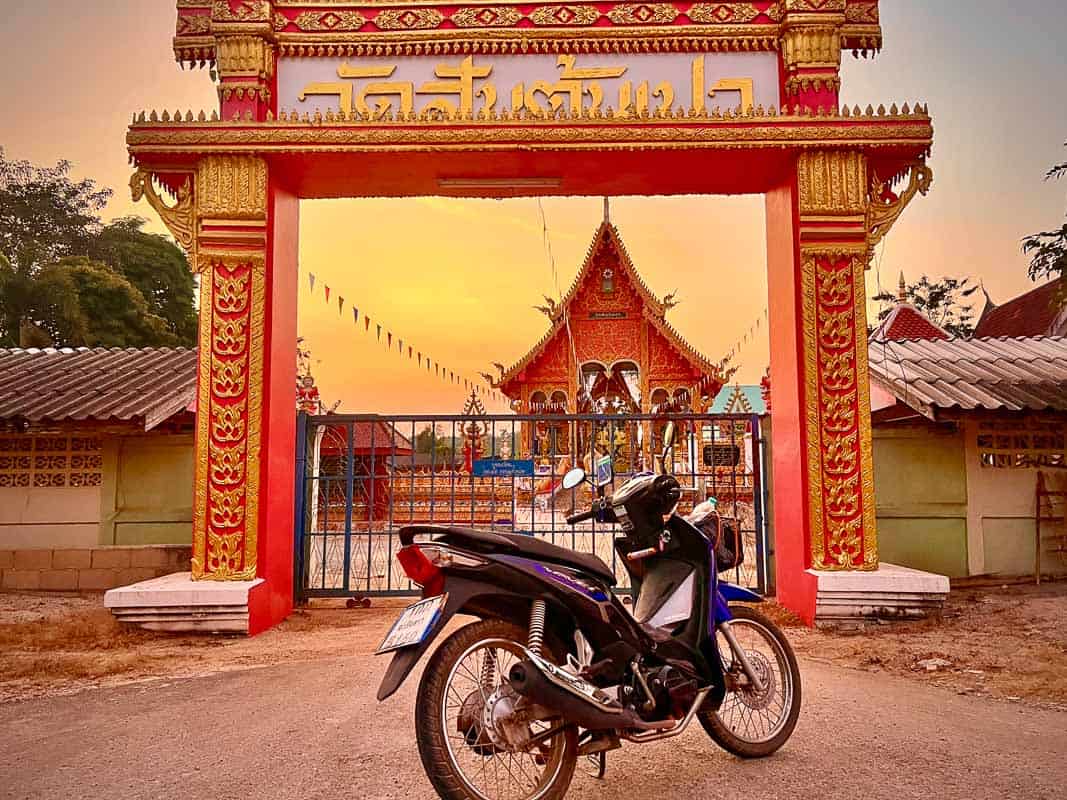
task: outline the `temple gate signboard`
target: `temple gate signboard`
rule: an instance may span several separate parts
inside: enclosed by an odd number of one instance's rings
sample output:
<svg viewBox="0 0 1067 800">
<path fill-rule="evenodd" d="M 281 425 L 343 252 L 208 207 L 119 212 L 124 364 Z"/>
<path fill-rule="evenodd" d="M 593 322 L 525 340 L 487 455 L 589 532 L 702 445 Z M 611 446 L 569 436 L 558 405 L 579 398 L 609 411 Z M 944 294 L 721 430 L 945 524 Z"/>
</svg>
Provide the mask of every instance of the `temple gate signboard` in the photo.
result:
<svg viewBox="0 0 1067 800">
<path fill-rule="evenodd" d="M 726 53 L 722 54 L 644 53 L 621 56 L 554 55 L 524 55 L 470 56 L 448 60 L 430 56 L 403 58 L 373 57 L 358 59 L 281 59 L 278 65 L 278 96 L 282 109 L 374 118 L 386 115 L 439 115 L 443 117 L 482 117 L 563 111 L 568 115 L 589 116 L 600 112 L 622 118 L 631 115 L 671 115 L 691 108 L 723 111 L 778 106 L 777 60 L 772 53 Z"/>
<path fill-rule="evenodd" d="M 181 64 L 215 70 L 220 107 L 203 111 L 155 111 L 136 114 L 126 139 L 136 170 L 130 186 L 156 209 L 200 275 L 200 348 L 193 579 L 247 581 L 250 631 L 263 630 L 286 616 L 292 608 L 298 211 L 300 198 L 395 196 L 637 195 L 759 193 L 765 195 L 773 405 L 774 522 L 778 599 L 811 622 L 820 590 L 834 570 L 893 580 L 878 567 L 868 391 L 864 276 L 874 249 L 912 199 L 930 189 L 933 125 L 924 105 L 845 107 L 839 102 L 841 54 L 874 55 L 882 42 L 877 0 L 753 0 L 745 2 L 466 3 L 323 0 L 178 0 L 174 52 Z M 586 323 L 612 318 L 628 324 L 627 309 L 590 307 Z"/>
</svg>

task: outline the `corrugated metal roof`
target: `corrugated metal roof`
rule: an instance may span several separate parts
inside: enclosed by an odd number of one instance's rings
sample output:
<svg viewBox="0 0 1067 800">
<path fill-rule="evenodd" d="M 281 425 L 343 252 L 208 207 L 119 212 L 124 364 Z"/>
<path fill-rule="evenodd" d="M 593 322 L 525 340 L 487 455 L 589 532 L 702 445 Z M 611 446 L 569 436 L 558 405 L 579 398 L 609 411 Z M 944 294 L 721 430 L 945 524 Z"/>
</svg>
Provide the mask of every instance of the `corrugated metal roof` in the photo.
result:
<svg viewBox="0 0 1067 800">
<path fill-rule="evenodd" d="M 196 350 L 180 348 L 134 348 L 22 349 L 0 349 L 0 419 L 19 417 L 33 422 L 79 420 L 110 421 L 140 421 L 148 431 L 195 400 L 197 368 Z"/>
<path fill-rule="evenodd" d="M 931 417 L 940 409 L 983 410 L 1046 410 L 1067 411 L 1067 337 L 1034 337 L 888 341 L 871 339 L 868 348 L 871 379 L 907 405 Z"/>
</svg>

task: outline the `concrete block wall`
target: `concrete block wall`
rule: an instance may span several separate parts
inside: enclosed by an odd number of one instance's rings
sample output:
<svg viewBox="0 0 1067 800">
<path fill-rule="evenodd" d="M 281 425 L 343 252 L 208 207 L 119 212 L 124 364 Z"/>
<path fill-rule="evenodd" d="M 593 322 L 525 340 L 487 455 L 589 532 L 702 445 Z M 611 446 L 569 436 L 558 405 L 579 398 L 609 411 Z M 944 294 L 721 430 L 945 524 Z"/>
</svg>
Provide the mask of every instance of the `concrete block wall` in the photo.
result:
<svg viewBox="0 0 1067 800">
<path fill-rule="evenodd" d="M 0 589 L 9 590 L 59 591 L 101 591 L 176 572 L 189 571 L 191 551 L 190 545 L 145 545 L 141 546 L 97 546 L 85 548 L 0 550 Z"/>
</svg>

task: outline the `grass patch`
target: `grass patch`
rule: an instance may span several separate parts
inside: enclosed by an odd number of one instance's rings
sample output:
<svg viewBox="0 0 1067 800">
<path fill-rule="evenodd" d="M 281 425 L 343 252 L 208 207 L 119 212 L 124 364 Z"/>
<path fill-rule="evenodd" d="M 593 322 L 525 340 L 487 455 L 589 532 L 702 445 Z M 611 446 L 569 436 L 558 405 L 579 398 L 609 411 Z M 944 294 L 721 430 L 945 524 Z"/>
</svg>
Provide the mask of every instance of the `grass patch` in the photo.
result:
<svg viewBox="0 0 1067 800">
<path fill-rule="evenodd" d="M 138 629 L 128 628 L 117 622 L 110 612 L 103 608 L 95 608 L 57 617 L 27 622 L 0 623 L 0 651 L 7 653 L 85 650 L 112 650 L 130 648 L 154 637 L 152 633 Z"/>
</svg>

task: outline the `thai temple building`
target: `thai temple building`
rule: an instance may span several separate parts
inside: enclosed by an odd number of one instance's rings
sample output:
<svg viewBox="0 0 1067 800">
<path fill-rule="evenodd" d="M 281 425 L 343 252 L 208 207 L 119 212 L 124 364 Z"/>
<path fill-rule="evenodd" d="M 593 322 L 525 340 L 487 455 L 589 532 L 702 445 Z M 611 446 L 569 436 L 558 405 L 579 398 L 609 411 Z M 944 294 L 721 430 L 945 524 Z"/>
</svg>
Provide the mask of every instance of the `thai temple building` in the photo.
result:
<svg viewBox="0 0 1067 800">
<path fill-rule="evenodd" d="M 605 200 L 605 214 L 572 286 L 558 303 L 546 297 L 546 305 L 536 307 L 548 316 L 551 325 L 539 342 L 509 368 L 497 363 L 498 376 L 492 386 L 509 398 L 516 413 L 549 417 L 532 432 L 524 422 L 523 455 L 536 457 L 540 465 L 578 453 L 589 452 L 592 443 L 580 441 L 581 427 L 552 424 L 552 414 L 629 414 L 704 413 L 732 373 L 722 362 L 716 364 L 685 341 L 666 318 L 675 301 L 671 294 L 659 300 L 641 278 L 627 252 L 617 228 L 611 222 Z M 633 424 L 600 434 L 614 437 L 615 471 L 625 473 L 648 465 L 649 446 L 655 450 L 658 426 Z"/>
</svg>

